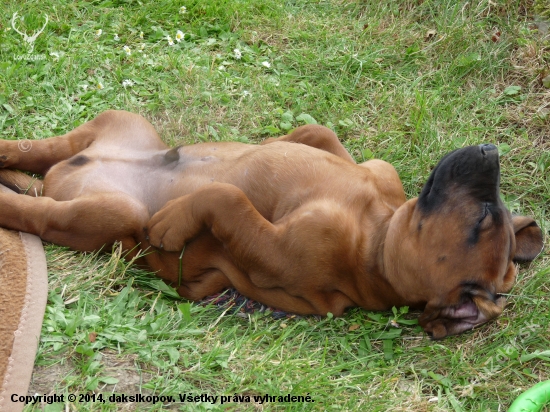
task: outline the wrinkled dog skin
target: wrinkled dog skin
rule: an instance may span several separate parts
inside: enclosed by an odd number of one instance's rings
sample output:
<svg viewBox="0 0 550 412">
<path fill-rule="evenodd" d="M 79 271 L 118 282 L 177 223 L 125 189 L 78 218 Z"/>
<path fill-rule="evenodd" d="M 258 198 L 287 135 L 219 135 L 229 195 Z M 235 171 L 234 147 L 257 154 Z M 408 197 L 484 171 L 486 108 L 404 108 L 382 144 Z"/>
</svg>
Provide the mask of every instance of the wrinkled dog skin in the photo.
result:
<svg viewBox="0 0 550 412">
<path fill-rule="evenodd" d="M 267 305 L 300 314 L 342 314 L 347 307 L 358 306 L 373 311 L 406 305 L 424 310 L 419 321 L 426 332 L 435 338 L 458 334 L 499 316 L 505 305 L 504 294 L 513 286 L 517 272 L 514 262 L 533 260 L 543 247 L 542 232 L 532 218 L 511 215 L 499 198 L 499 160 L 497 148 L 490 144 L 461 148 L 446 155 L 433 170 L 419 197 L 407 201 L 395 168 L 382 160 L 371 160 L 357 165 L 330 129 L 315 125 L 300 127 L 289 135 L 255 145 L 227 142 L 167 148 L 148 121 L 140 116 L 122 111 L 108 111 L 65 135 L 32 142 L 30 150 L 22 152 L 14 141 L 0 141 L 0 182 L 14 189 L 25 187 L 27 195 L 0 192 L 0 227 L 34 233 L 46 241 L 83 251 L 97 251 L 119 241 L 131 259 L 141 251 L 147 252 L 138 260 L 175 287 L 182 296 L 196 301 L 229 287 Z M 44 175 L 44 182 L 32 182 L 17 169 Z"/>
</svg>

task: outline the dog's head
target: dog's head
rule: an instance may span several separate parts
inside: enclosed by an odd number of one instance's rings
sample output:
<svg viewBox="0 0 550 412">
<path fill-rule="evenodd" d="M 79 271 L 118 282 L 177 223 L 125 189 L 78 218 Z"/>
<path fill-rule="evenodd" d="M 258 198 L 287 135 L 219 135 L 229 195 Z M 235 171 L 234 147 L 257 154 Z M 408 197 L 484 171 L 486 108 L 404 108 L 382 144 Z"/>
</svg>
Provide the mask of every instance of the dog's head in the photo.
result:
<svg viewBox="0 0 550 412">
<path fill-rule="evenodd" d="M 432 172 L 419 197 L 408 201 L 398 209 L 392 218 L 386 238 L 384 253 L 385 273 L 398 294 L 406 299 L 412 307 L 426 305 L 419 322 L 426 332 L 436 339 L 463 332 L 499 316 L 505 306 L 505 298 L 499 294 L 510 291 L 516 277 L 515 261 L 528 261 L 534 259 L 543 247 L 542 232 L 533 219 L 521 216 L 512 216 L 501 200 L 499 194 L 500 171 L 498 150 L 495 145 L 485 144 L 455 150 L 444 157 Z"/>
</svg>

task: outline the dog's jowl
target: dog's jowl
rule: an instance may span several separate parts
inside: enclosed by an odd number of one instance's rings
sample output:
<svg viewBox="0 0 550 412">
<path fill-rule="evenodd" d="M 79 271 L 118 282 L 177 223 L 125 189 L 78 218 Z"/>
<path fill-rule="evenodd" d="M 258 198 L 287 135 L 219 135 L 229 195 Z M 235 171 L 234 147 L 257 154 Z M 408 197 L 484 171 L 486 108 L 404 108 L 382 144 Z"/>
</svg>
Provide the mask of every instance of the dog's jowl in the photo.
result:
<svg viewBox="0 0 550 412">
<path fill-rule="evenodd" d="M 499 316 L 505 306 L 504 294 L 514 285 L 517 261 L 530 261 L 542 250 L 542 232 L 532 218 L 511 215 L 499 197 L 500 170 L 497 147 L 490 144 L 461 148 L 446 155 L 433 170 L 419 197 L 407 201 L 397 173 L 391 165 L 378 159 L 356 164 L 331 130 L 317 125 L 304 126 L 281 138 L 267 140 L 261 145 L 226 142 L 167 148 L 148 121 L 140 116 L 122 111 L 108 111 L 65 135 L 34 141 L 28 151 L 20 150 L 16 141 L 0 141 L 0 183 L 27 195 L 0 192 L 0 227 L 33 233 L 50 242 L 82 251 L 96 251 L 120 241 L 130 258 L 145 250 L 139 262 L 176 287 L 181 296 L 196 300 L 230 287 L 269 306 L 300 314 L 342 314 L 347 307 L 357 306 L 376 311 L 404 305 L 424 310 L 419 322 L 435 339 L 459 333 Z M 33 180 L 16 169 L 44 175 L 43 182 Z"/>
</svg>

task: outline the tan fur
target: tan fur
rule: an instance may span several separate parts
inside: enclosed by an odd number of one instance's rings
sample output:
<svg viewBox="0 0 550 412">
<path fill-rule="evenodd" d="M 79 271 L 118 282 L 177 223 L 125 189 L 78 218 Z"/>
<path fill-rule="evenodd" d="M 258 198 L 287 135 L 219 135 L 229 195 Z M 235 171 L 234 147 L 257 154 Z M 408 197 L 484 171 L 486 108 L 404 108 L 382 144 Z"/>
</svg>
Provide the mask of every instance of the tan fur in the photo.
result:
<svg viewBox="0 0 550 412">
<path fill-rule="evenodd" d="M 262 303 L 296 313 L 341 315 L 347 307 L 358 306 L 376 311 L 403 305 L 426 309 L 423 326 L 429 331 L 441 308 L 461 303 L 460 282 L 475 281 L 492 292 L 486 297 L 476 297 L 475 302 L 489 319 L 501 313 L 484 300 L 510 289 L 516 274 L 512 262 L 516 245 L 511 216 L 503 229 L 485 233 L 473 251 L 454 247 L 464 236 L 461 215 L 452 210 L 441 210 L 425 223 L 426 230 L 420 235 L 414 231 L 419 219 L 415 199 L 407 202 L 398 174 L 392 166 L 378 159 L 356 165 L 332 131 L 321 126 L 302 126 L 289 135 L 254 146 L 238 143 L 205 143 L 169 150 L 146 119 L 128 112 L 108 111 L 65 135 L 33 142 L 32 150 L 22 154 L 14 142 L 0 141 L 1 167 L 44 173 L 44 197 L 36 198 L 0 193 L 0 226 L 35 233 L 47 241 L 85 251 L 98 250 L 120 241 L 132 257 L 140 250 L 147 252 L 141 262 L 177 288 L 182 296 L 197 300 L 231 286 Z M 446 321 L 437 323 L 434 336 L 441 337 L 447 333 Z M 449 249 L 457 252 L 442 260 L 437 257 Z"/>
</svg>

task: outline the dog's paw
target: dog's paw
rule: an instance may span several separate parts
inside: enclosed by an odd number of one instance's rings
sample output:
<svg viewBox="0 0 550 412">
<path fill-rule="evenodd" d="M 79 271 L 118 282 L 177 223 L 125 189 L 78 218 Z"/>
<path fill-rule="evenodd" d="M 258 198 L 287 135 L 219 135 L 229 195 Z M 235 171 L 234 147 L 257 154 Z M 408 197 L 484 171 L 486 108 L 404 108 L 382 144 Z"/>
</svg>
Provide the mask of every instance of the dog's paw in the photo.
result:
<svg viewBox="0 0 550 412">
<path fill-rule="evenodd" d="M 153 216 L 148 225 L 147 229 L 146 229 L 150 244 L 158 248 L 168 251 L 178 251 L 184 248 L 185 242 L 183 238 L 179 233 L 174 223 L 170 217 L 166 216 L 166 213 L 161 210 Z"/>
<path fill-rule="evenodd" d="M 0 168 L 9 168 L 15 166 L 19 161 L 19 156 L 18 151 L 24 152 L 28 151 L 25 146 L 27 141 L 22 141 L 0 140 Z"/>
<path fill-rule="evenodd" d="M 6 155 L 0 155 L 0 168 L 5 168 L 9 166 L 8 156 Z"/>
<path fill-rule="evenodd" d="M 192 216 L 188 202 L 187 196 L 173 200 L 169 202 L 159 211 L 153 215 L 148 224 L 146 229 L 150 244 L 161 249 L 172 252 L 181 251 L 189 239 L 196 234 L 192 229 Z"/>
</svg>

